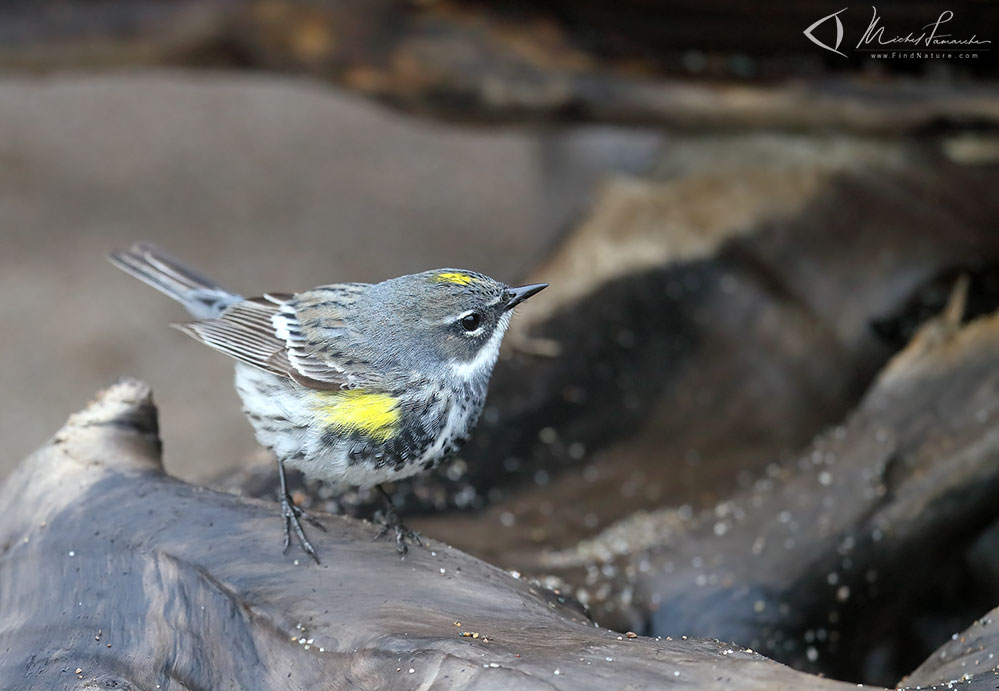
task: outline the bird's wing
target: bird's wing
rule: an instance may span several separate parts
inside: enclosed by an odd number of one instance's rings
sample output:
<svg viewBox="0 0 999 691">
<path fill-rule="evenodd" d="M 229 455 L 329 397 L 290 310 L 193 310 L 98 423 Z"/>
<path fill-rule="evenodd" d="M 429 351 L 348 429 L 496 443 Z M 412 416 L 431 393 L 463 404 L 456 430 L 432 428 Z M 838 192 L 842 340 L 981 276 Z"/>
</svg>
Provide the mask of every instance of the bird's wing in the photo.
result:
<svg viewBox="0 0 999 691">
<path fill-rule="evenodd" d="M 351 388 L 359 383 L 359 378 L 352 374 L 359 363 L 347 360 L 351 368 L 340 364 L 337 342 L 348 342 L 347 329 L 341 317 L 342 309 L 332 289 L 340 289 L 341 296 L 348 296 L 361 288 L 359 284 L 343 284 L 296 295 L 271 293 L 258 298 L 247 299 L 230 306 L 217 318 L 175 325 L 197 340 L 244 363 L 291 379 L 306 387 L 318 389 Z"/>
</svg>

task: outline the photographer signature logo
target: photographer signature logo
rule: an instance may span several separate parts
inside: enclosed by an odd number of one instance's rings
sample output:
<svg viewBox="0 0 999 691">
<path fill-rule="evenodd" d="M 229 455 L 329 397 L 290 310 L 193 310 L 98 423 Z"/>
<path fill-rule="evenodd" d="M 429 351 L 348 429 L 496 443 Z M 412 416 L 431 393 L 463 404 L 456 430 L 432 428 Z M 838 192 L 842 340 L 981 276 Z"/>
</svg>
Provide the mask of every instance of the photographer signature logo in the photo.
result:
<svg viewBox="0 0 999 691">
<path fill-rule="evenodd" d="M 877 11 L 877 7 L 873 7 L 873 14 L 865 32 L 854 47 L 854 51 L 871 53 L 874 58 L 899 57 L 964 57 L 977 58 L 979 53 L 990 52 L 991 40 L 978 38 L 976 34 L 966 37 L 956 37 L 944 27 L 955 18 L 954 12 L 949 10 L 942 11 L 934 21 L 904 35 L 888 33 Z M 844 38 L 844 27 L 840 15 L 849 8 L 845 7 L 838 11 L 821 18 L 806 28 L 803 33 L 811 42 L 820 47 L 843 57 L 850 57 L 840 49 Z M 833 21 L 835 28 L 835 42 L 829 43 L 816 36 L 816 30 Z"/>
<path fill-rule="evenodd" d="M 812 24 L 803 31 L 804 35 L 812 42 L 820 47 L 835 53 L 844 57 L 849 57 L 839 50 L 844 34 L 843 24 L 838 15 L 849 8 L 844 8 L 838 11 L 820 19 Z M 831 19 L 835 21 L 836 31 L 836 40 L 834 46 L 829 46 L 818 39 L 813 33 L 816 29 Z"/>
</svg>

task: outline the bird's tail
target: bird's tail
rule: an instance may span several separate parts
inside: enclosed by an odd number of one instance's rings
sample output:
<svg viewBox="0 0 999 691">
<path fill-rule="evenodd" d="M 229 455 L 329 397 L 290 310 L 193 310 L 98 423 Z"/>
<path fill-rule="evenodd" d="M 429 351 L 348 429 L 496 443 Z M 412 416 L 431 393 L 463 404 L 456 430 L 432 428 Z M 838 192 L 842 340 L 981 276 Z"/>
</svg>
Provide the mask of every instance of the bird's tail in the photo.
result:
<svg viewBox="0 0 999 691">
<path fill-rule="evenodd" d="M 108 258 L 117 267 L 183 304 L 190 314 L 197 319 L 216 318 L 226 307 L 243 298 L 225 290 L 213 281 L 151 244 L 138 243 L 125 250 L 111 252 Z"/>
</svg>

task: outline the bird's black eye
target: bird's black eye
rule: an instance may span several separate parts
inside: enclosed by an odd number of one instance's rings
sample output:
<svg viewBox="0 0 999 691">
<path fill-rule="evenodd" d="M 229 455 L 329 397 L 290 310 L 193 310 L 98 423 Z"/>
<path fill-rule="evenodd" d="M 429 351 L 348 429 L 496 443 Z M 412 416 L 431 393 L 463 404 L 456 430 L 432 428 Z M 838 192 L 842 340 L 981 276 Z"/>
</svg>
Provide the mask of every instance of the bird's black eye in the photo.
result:
<svg viewBox="0 0 999 691">
<path fill-rule="evenodd" d="M 480 314 L 475 313 L 471 313 L 461 318 L 460 323 L 464 330 L 469 332 L 474 331 L 478 328 L 481 322 Z"/>
</svg>

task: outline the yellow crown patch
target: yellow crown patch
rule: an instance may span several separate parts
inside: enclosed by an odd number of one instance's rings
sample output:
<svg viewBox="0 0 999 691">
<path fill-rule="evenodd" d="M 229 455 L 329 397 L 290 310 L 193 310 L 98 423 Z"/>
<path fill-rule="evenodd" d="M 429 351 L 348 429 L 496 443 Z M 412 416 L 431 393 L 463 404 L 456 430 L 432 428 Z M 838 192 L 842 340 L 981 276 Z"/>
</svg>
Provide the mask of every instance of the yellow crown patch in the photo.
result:
<svg viewBox="0 0 999 691">
<path fill-rule="evenodd" d="M 440 283 L 450 283 L 462 286 L 466 286 L 480 281 L 480 279 L 466 273 L 458 272 L 442 272 L 434 275 L 433 280 Z"/>
<path fill-rule="evenodd" d="M 359 432 L 366 435 L 376 442 L 384 442 L 390 439 L 397 433 L 400 414 L 398 406 L 399 401 L 391 395 L 379 393 L 370 393 L 359 389 L 325 394 L 321 394 L 321 402 L 316 407 L 316 411 L 326 425 L 336 428 L 340 432 L 350 433 Z"/>
</svg>

